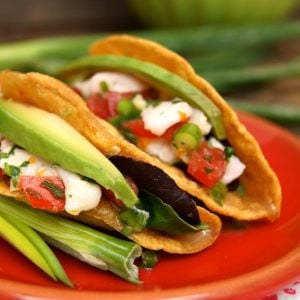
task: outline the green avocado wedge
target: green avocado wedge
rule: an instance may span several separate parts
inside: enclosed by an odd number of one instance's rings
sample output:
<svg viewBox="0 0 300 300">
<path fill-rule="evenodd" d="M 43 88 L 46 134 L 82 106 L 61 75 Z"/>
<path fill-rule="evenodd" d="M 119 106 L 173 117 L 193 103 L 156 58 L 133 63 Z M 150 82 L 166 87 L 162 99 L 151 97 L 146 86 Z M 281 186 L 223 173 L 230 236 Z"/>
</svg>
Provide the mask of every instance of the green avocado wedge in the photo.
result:
<svg viewBox="0 0 300 300">
<path fill-rule="evenodd" d="M 13 101 L 0 99 L 0 134 L 31 153 L 40 157 L 51 163 L 59 165 L 68 170 L 94 180 L 105 188 L 110 190 L 128 207 L 133 207 L 139 200 L 123 176 L 115 166 L 95 147 L 66 122 L 57 116 L 40 109 Z"/>
<path fill-rule="evenodd" d="M 191 84 L 180 77 L 166 70 L 161 67 L 151 63 L 145 62 L 128 57 L 112 55 L 100 55 L 98 56 L 87 56 L 72 62 L 66 65 L 59 70 L 58 75 L 59 77 L 68 78 L 68 76 L 79 75 L 85 75 L 102 70 L 106 70 L 125 71 L 139 77 L 152 84 L 159 89 L 167 90 L 176 96 L 181 98 L 193 106 L 202 110 L 212 124 L 214 133 L 218 139 L 222 139 L 226 138 L 226 135 L 222 119 L 221 112 L 217 106 L 205 95 L 198 89 Z"/>
</svg>

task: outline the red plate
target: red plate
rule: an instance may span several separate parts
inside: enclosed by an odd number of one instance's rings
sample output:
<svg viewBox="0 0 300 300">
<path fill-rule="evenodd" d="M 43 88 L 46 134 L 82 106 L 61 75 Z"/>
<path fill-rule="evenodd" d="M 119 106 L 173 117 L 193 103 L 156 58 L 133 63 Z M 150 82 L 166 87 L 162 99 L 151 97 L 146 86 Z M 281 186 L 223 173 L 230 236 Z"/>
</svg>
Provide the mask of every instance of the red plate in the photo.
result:
<svg viewBox="0 0 300 300">
<path fill-rule="evenodd" d="M 300 140 L 281 128 L 258 118 L 240 113 L 241 120 L 258 140 L 268 160 L 279 177 L 283 192 L 283 205 L 281 218 L 274 223 L 256 222 L 242 229 L 225 228 L 217 241 L 213 246 L 198 254 L 178 256 L 164 254 L 157 265 L 152 271 L 141 270 L 141 278 L 144 283 L 140 286 L 130 284 L 109 273 L 100 271 L 59 252 L 57 254 L 75 286 L 74 290 L 53 282 L 37 268 L 30 263 L 4 241 L 0 240 L 0 298 L 22 298 L 29 295 L 31 299 L 44 298 L 75 299 L 94 299 L 101 296 L 105 299 L 131 299 L 136 298 L 147 299 L 176 297 L 178 299 L 254 299 L 271 294 L 300 276 L 300 205 L 299 196 L 300 182 L 298 177 L 300 173 Z"/>
</svg>

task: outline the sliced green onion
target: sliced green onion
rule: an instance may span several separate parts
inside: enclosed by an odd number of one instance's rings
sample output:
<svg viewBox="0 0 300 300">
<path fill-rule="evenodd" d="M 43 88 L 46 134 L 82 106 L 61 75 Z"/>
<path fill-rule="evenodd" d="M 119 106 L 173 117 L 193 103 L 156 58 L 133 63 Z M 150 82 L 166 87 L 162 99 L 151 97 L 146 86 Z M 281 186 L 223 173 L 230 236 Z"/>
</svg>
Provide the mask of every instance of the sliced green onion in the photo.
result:
<svg viewBox="0 0 300 300">
<path fill-rule="evenodd" d="M 140 283 L 138 276 L 138 268 L 134 263 L 135 258 L 141 255 L 141 247 L 134 243 L 110 236 L 78 223 L 39 210 L 33 209 L 24 203 L 20 203 L 8 197 L 0 196 L 0 211 L 5 211 L 7 214 L 12 215 L 40 233 L 46 238 L 48 242 L 75 257 L 81 260 L 101 269 L 108 270 L 128 281 L 134 283 Z"/>
<path fill-rule="evenodd" d="M 196 124 L 191 123 L 187 123 L 187 124 L 182 125 L 175 133 L 173 137 L 173 144 L 178 150 L 183 149 L 189 151 L 196 149 L 202 136 L 202 134 L 199 128 Z"/>
<path fill-rule="evenodd" d="M 103 93 L 105 93 L 109 91 L 109 87 L 106 81 L 100 81 L 100 91 Z"/>
<path fill-rule="evenodd" d="M 140 110 L 137 109 L 131 100 L 123 98 L 123 99 L 120 100 L 117 105 L 116 108 L 117 113 L 124 117 L 129 118 L 135 118 L 139 116 L 140 114 Z"/>
<path fill-rule="evenodd" d="M 61 281 L 72 288 L 72 284 L 68 277 L 64 271 L 60 263 L 52 251 L 39 235 L 27 225 L 14 217 L 8 214 L 1 211 L 0 214 L 0 235 L 17 249 L 24 255 L 51 277 L 52 279 Z"/>
</svg>

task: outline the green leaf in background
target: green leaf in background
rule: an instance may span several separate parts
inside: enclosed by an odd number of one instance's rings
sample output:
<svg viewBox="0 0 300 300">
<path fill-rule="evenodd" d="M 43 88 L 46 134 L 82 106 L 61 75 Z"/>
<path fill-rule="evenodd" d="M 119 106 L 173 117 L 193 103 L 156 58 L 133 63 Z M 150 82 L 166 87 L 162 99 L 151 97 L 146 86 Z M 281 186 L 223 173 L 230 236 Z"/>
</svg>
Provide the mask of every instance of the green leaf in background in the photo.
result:
<svg viewBox="0 0 300 300">
<path fill-rule="evenodd" d="M 300 22 L 279 22 L 268 24 L 258 24 L 234 26 L 235 25 L 207 26 L 171 29 L 149 30 L 131 31 L 126 33 L 145 38 L 155 41 L 188 58 L 201 55 L 209 55 L 213 52 L 236 51 L 239 49 L 253 49 L 253 50 L 275 44 L 281 41 L 299 37 L 300 31 Z M 24 41 L 0 44 L 0 69 L 9 69 L 23 71 L 39 71 L 48 74 L 53 74 L 58 66 L 79 57 L 86 55 L 90 44 L 96 40 L 116 32 L 104 32 L 104 33 L 84 35 L 46 38 L 28 40 Z"/>
</svg>

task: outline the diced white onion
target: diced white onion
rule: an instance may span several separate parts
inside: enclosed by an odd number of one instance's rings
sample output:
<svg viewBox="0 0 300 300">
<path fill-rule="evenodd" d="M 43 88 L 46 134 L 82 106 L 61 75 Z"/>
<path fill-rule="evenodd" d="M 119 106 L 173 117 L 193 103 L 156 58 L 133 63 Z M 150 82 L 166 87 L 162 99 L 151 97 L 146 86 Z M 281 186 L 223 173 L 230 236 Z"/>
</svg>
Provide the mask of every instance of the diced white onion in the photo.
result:
<svg viewBox="0 0 300 300">
<path fill-rule="evenodd" d="M 162 139 L 155 139 L 155 140 L 148 144 L 145 150 L 150 155 L 158 157 L 160 160 L 166 163 L 171 164 L 175 163 L 176 159 L 176 153 L 173 147 L 166 141 Z"/>
<path fill-rule="evenodd" d="M 163 101 L 158 105 L 153 107 L 153 106 L 146 108 L 142 113 L 142 118 L 144 123 L 145 129 L 150 130 L 154 135 L 160 136 L 169 128 L 173 125 L 181 121 L 183 117 L 188 118 L 192 115 L 193 110 L 191 106 L 185 102 L 181 101 L 180 102 L 168 101 Z"/>
<path fill-rule="evenodd" d="M 208 142 L 212 147 L 220 149 L 220 150 L 224 150 L 225 148 L 223 144 L 215 138 L 214 137 L 210 137 L 208 140 Z"/>
<path fill-rule="evenodd" d="M 73 86 L 78 89 L 79 89 L 83 96 L 87 98 L 96 93 L 101 93 L 101 82 L 105 82 L 107 85 L 109 90 L 112 91 L 122 93 L 132 92 L 135 93 L 143 91 L 149 87 L 146 84 L 137 78 L 128 74 L 124 73 L 116 72 L 100 72 L 95 74 L 90 78 L 84 81 L 77 81 L 73 83 Z"/>
<path fill-rule="evenodd" d="M 206 135 L 211 131 L 212 125 L 208 122 L 207 118 L 203 112 L 198 109 L 194 108 L 193 107 L 193 112 L 188 122 L 188 123 L 192 123 L 197 125 L 200 129 L 203 135 Z"/>
<path fill-rule="evenodd" d="M 245 164 L 243 164 L 237 156 L 233 155 L 234 156 L 231 156 L 225 170 L 225 173 L 221 179 L 221 182 L 225 184 L 226 185 L 230 183 L 236 179 L 240 177 L 243 172 L 245 168 Z"/>
</svg>

